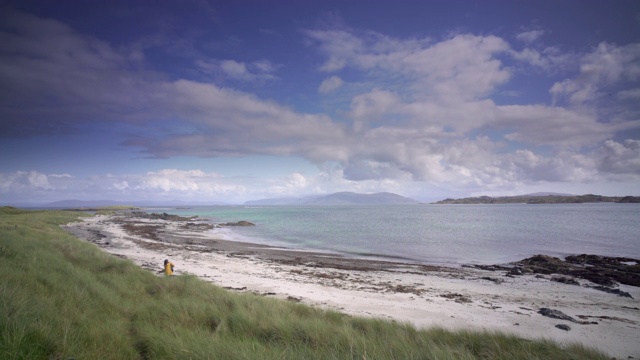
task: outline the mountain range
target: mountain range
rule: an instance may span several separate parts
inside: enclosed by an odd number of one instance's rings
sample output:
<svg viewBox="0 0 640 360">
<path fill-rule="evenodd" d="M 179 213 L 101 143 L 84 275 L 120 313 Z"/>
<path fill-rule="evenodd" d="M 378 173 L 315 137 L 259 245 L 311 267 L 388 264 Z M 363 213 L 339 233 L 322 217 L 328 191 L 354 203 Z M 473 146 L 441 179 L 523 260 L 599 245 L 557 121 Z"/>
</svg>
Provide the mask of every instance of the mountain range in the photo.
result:
<svg viewBox="0 0 640 360">
<path fill-rule="evenodd" d="M 245 202 L 245 205 L 343 205 L 366 204 L 384 204 L 388 205 L 395 204 L 416 204 L 420 203 L 419 201 L 396 194 L 385 192 L 370 194 L 365 194 L 350 192 L 338 192 L 332 194 L 321 196 L 315 196 L 299 198 L 274 198 L 249 201 Z"/>
</svg>

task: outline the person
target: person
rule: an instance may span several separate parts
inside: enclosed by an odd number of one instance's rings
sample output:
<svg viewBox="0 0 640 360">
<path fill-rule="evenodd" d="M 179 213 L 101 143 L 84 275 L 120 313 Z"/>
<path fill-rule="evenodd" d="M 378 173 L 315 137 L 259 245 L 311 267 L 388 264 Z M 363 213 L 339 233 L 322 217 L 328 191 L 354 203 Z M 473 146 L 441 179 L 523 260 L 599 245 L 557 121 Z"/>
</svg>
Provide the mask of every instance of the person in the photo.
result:
<svg viewBox="0 0 640 360">
<path fill-rule="evenodd" d="M 174 264 L 172 263 L 167 259 L 165 259 L 164 262 L 164 272 L 166 276 L 172 276 L 174 271 Z"/>
</svg>

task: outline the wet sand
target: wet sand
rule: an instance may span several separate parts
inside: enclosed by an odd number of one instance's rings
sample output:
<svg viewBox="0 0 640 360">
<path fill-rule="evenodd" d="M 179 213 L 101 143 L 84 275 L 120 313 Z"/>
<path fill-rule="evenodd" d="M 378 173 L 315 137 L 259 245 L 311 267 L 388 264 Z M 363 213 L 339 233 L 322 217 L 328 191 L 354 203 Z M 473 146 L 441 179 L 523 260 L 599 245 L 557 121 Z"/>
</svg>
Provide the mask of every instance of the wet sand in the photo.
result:
<svg viewBox="0 0 640 360">
<path fill-rule="evenodd" d="M 531 339 L 546 338 L 562 343 L 577 342 L 597 348 L 619 359 L 640 358 L 640 288 L 621 284 L 617 288 L 630 294 L 631 298 L 596 290 L 587 286 L 592 284 L 584 280 L 575 285 L 551 281 L 551 276 L 530 274 L 510 277 L 505 271 L 491 271 L 467 267 L 459 268 L 388 261 L 349 258 L 329 254 L 297 251 L 256 244 L 220 240 L 206 223 L 181 219 L 153 219 L 119 215 L 109 216 L 99 215 L 62 227 L 81 239 L 92 242 L 108 253 L 129 259 L 143 268 L 157 273 L 162 267 L 163 259 L 170 259 L 176 266 L 176 274 L 191 274 L 233 291 L 254 293 L 302 303 L 355 315 L 382 318 L 411 323 L 418 327 L 438 326 L 443 328 L 500 331 Z M 538 313 L 542 307 L 558 310 L 571 317 L 573 321 L 547 317 Z"/>
</svg>

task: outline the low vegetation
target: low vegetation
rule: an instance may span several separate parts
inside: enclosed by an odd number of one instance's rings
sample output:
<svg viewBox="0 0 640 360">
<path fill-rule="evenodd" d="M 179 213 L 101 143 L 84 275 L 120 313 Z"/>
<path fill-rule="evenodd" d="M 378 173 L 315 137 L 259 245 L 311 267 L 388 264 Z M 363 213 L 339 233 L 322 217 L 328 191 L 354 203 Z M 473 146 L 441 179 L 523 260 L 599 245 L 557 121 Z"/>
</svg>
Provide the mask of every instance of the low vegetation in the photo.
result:
<svg viewBox="0 0 640 360">
<path fill-rule="evenodd" d="M 70 211 L 27 211 L 6 207 L 0 210 L 0 359 L 343 359 L 606 359 L 605 355 L 579 345 L 561 347 L 550 341 L 533 341 L 491 332 L 451 332 L 440 329 L 419 330 L 409 325 L 382 320 L 358 318 L 335 312 L 322 310 L 299 304 L 247 294 L 233 293 L 191 276 L 162 277 L 140 268 L 131 262 L 102 252 L 94 245 L 78 240 L 60 229 L 60 225 L 88 215 Z"/>
</svg>

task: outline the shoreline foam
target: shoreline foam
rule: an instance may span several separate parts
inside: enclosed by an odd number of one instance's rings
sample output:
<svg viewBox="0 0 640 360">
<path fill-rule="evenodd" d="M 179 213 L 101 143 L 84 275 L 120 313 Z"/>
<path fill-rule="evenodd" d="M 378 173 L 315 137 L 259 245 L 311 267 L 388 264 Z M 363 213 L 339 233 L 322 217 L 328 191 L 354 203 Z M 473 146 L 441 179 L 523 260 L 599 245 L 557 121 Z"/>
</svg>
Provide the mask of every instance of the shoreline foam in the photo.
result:
<svg viewBox="0 0 640 360">
<path fill-rule="evenodd" d="M 437 326 L 453 330 L 459 329 L 500 331 L 531 339 L 546 338 L 562 343 L 577 342 L 594 347 L 619 358 L 640 357 L 640 288 L 622 285 L 620 289 L 630 293 L 634 299 L 626 298 L 584 287 L 553 282 L 547 277 L 529 275 L 506 277 L 487 270 L 348 258 L 337 255 L 290 250 L 258 244 L 220 240 L 205 231 L 184 228 L 179 221 L 131 219 L 119 216 L 95 216 L 63 227 L 81 239 L 93 242 L 109 253 L 129 259 L 143 268 L 157 272 L 166 257 L 176 264 L 176 274 L 192 274 L 222 287 L 237 291 L 245 291 L 340 311 L 352 315 L 384 318 L 423 327 Z M 557 309 L 575 318 L 585 319 L 599 324 L 580 324 L 538 315 L 539 308 Z M 121 226 L 127 222 L 156 228 L 156 239 L 128 232 Z M 559 324 L 569 325 L 570 332 L 555 327 Z"/>
</svg>

